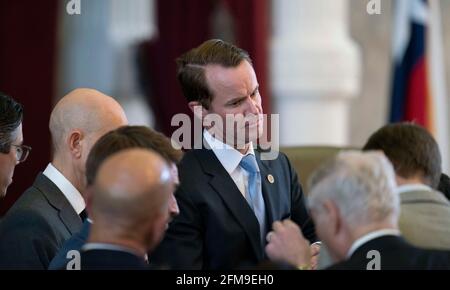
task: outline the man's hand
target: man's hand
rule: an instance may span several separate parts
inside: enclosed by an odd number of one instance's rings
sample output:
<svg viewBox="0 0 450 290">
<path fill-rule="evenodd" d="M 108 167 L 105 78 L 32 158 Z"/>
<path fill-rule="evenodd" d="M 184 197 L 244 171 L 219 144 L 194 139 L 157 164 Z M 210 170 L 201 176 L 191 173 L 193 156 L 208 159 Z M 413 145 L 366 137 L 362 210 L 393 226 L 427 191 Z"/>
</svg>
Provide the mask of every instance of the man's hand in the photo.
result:
<svg viewBox="0 0 450 290">
<path fill-rule="evenodd" d="M 281 222 L 277 221 L 273 223 L 273 231 L 269 232 L 267 236 L 268 243 L 266 247 L 266 253 L 271 260 L 279 262 L 284 262 L 301 269 L 311 268 L 311 263 L 312 253 L 316 258 L 315 266 L 317 266 L 317 250 L 310 249 L 309 242 L 304 238 L 298 225 L 288 219 Z"/>
<path fill-rule="evenodd" d="M 318 265 L 318 261 L 320 250 L 320 243 L 315 243 L 310 246 L 311 258 L 311 268 L 312 270 L 316 270 Z"/>
</svg>

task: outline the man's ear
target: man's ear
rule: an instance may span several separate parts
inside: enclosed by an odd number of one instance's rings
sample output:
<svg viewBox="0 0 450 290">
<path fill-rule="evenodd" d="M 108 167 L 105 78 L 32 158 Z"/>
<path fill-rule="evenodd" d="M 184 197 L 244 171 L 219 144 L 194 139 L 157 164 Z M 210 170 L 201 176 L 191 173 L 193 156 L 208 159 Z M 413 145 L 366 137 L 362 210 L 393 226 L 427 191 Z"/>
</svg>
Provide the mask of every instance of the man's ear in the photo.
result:
<svg viewBox="0 0 450 290">
<path fill-rule="evenodd" d="M 192 101 L 188 103 L 188 105 L 189 107 L 194 114 L 194 116 L 200 119 L 201 120 L 203 120 L 204 116 L 205 116 L 208 114 L 208 110 L 204 108 L 204 106 L 198 101 Z"/>
<path fill-rule="evenodd" d="M 325 212 L 328 216 L 328 220 L 330 224 L 330 228 L 333 235 L 336 236 L 342 229 L 342 222 L 340 213 L 339 209 L 333 201 L 329 200 L 325 200 L 323 203 L 324 210 Z"/>
<path fill-rule="evenodd" d="M 73 130 L 68 137 L 68 144 L 71 155 L 78 159 L 81 158 L 82 154 L 82 144 L 84 137 L 83 133 L 79 130 Z"/>
</svg>

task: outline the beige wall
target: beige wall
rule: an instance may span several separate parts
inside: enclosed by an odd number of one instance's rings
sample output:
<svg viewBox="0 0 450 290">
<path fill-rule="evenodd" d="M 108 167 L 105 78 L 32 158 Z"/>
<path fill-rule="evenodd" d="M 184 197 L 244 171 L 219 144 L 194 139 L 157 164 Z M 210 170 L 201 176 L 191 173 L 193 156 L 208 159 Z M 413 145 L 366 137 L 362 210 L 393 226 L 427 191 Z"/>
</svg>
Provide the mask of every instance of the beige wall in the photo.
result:
<svg viewBox="0 0 450 290">
<path fill-rule="evenodd" d="M 391 62 L 390 58 L 391 46 L 392 2 L 391 0 L 381 0 L 381 14 L 377 15 L 369 15 L 366 11 L 367 1 L 355 0 L 349 0 L 350 18 L 350 32 L 355 41 L 359 44 L 362 58 L 362 65 L 361 92 L 359 96 L 352 101 L 350 112 L 350 141 L 353 146 L 362 146 L 369 135 L 383 124 L 387 118 L 391 71 Z"/>
</svg>

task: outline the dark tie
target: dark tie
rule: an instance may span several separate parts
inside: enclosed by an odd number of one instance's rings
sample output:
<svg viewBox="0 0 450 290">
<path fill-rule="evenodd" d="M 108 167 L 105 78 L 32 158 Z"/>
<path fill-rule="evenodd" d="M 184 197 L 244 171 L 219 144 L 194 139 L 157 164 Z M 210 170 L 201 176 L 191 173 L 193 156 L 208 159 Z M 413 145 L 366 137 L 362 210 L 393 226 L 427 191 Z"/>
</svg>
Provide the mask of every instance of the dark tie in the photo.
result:
<svg viewBox="0 0 450 290">
<path fill-rule="evenodd" d="M 83 210 L 79 215 L 82 221 L 84 222 L 86 220 L 87 216 L 87 214 L 86 209 L 83 209 Z"/>
</svg>

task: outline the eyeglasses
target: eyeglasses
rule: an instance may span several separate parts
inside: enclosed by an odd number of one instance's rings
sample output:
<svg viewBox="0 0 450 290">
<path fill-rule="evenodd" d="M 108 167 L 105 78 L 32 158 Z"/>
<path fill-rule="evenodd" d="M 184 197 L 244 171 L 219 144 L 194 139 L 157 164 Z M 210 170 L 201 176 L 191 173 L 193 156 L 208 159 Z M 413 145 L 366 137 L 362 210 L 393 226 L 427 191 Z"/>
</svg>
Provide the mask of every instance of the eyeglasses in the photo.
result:
<svg viewBox="0 0 450 290">
<path fill-rule="evenodd" d="M 20 163 L 24 162 L 27 158 L 29 154 L 32 149 L 30 146 L 22 145 L 16 145 L 12 144 L 11 146 L 17 147 L 16 148 L 16 158 L 19 163 Z"/>
</svg>

